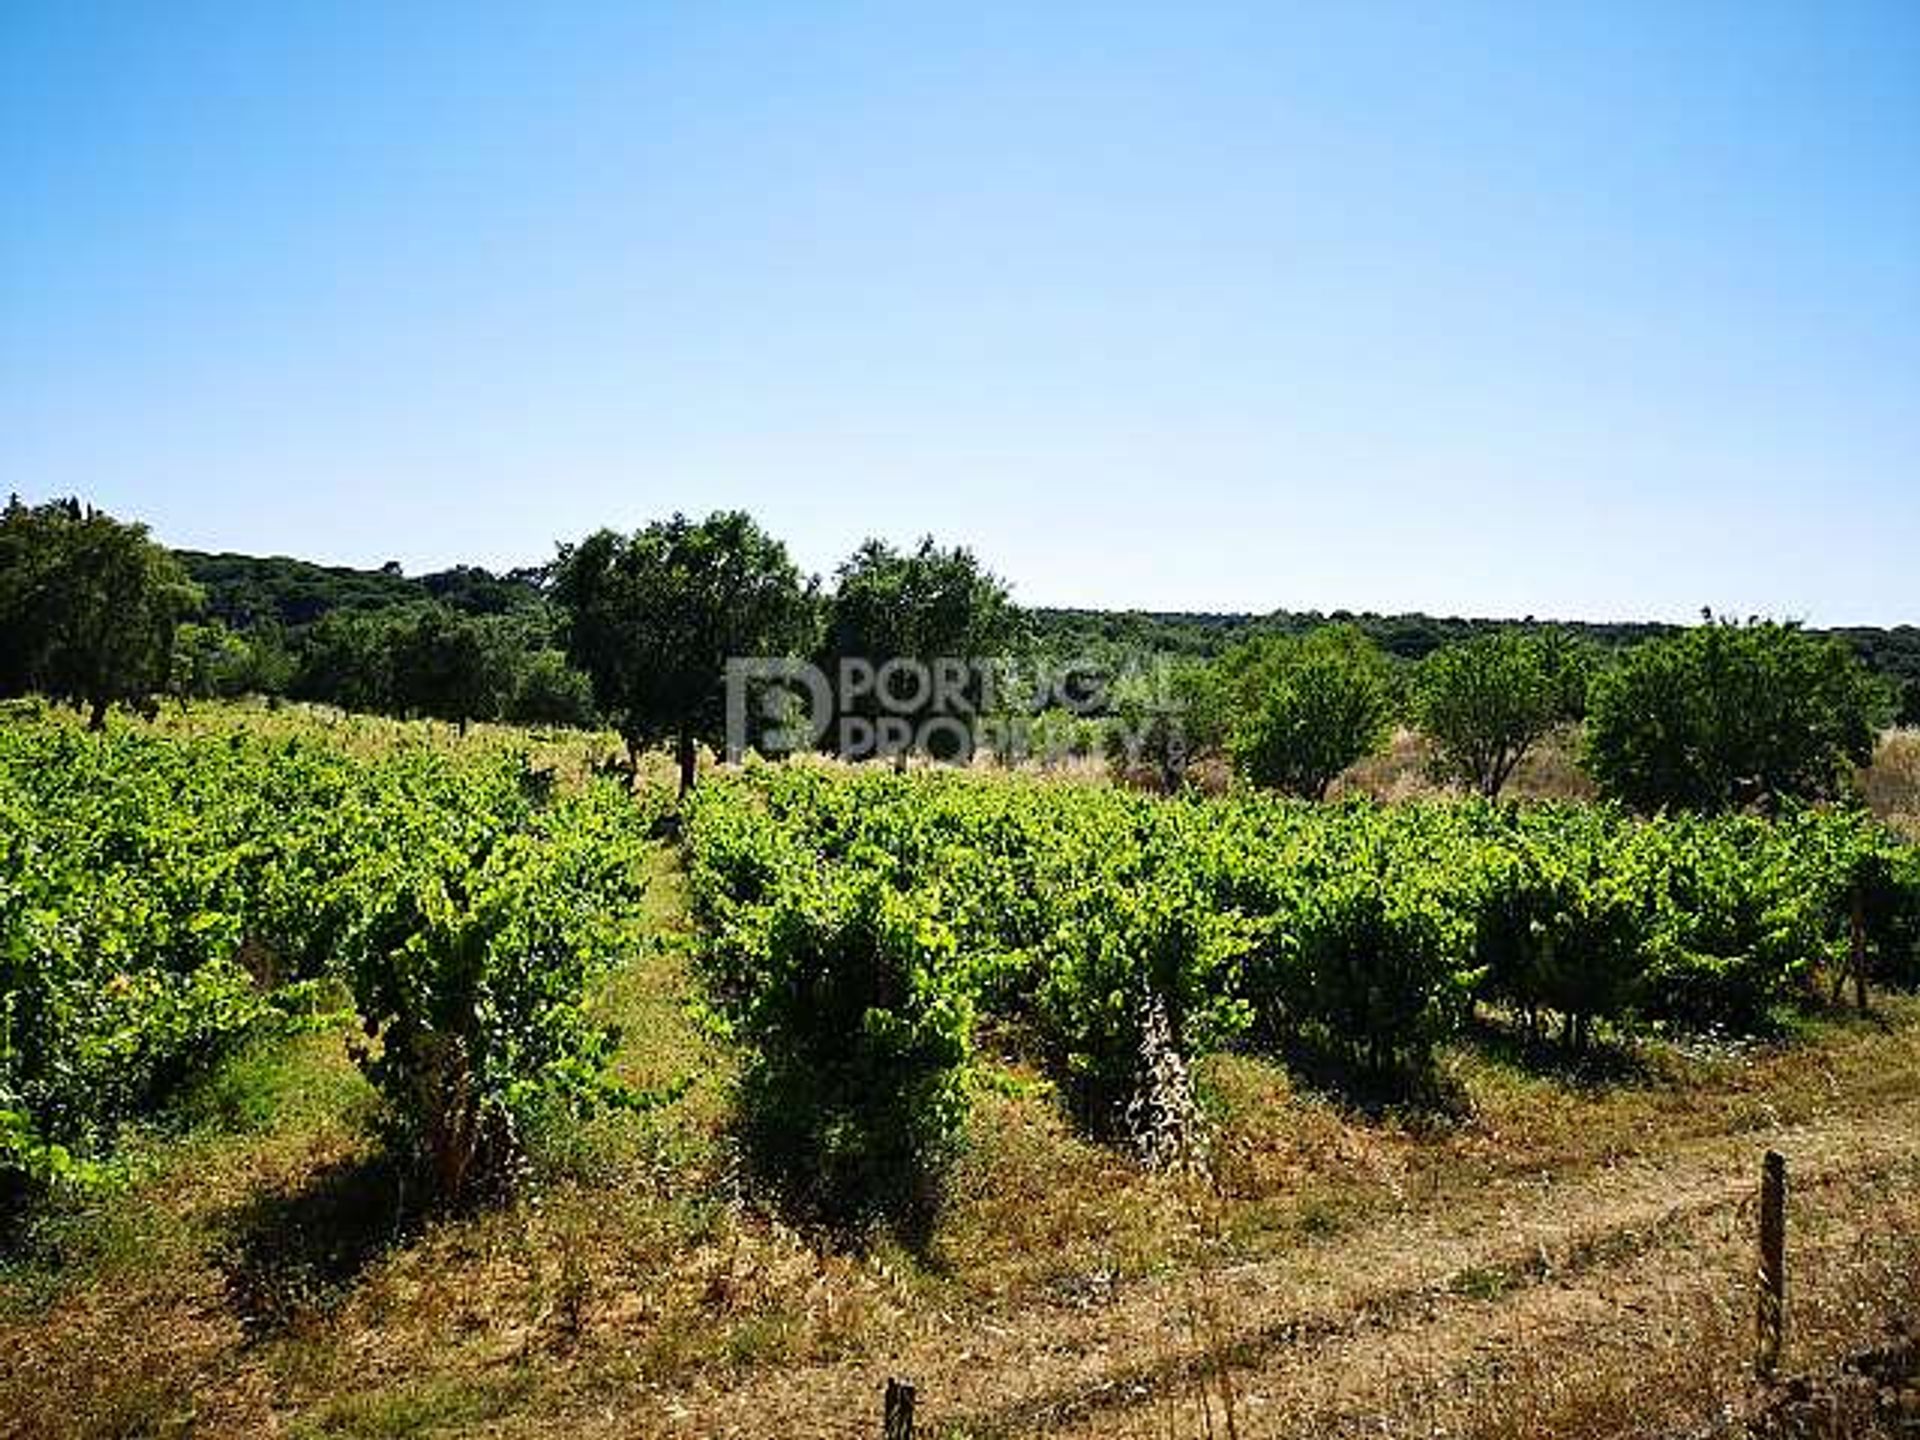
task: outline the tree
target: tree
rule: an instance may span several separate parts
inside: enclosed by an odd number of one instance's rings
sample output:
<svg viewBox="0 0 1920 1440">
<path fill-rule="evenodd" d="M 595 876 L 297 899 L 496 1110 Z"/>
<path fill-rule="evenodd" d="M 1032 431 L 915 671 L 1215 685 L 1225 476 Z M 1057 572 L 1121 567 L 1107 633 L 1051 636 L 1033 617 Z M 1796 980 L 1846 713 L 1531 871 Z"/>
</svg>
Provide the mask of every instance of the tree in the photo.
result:
<svg viewBox="0 0 1920 1440">
<path fill-rule="evenodd" d="M 828 616 L 823 658 L 830 673 L 838 673 L 849 662 L 863 662 L 877 673 L 891 661 L 912 661 L 925 668 L 956 660 L 966 667 L 944 694 L 930 683 L 921 696 L 922 680 L 895 671 L 874 689 L 891 684 L 890 693 L 839 694 L 840 719 L 852 716 L 874 719 L 887 709 L 905 710 L 917 696 L 925 703 L 910 706 L 922 722 L 945 717 L 971 729 L 984 704 L 979 667 L 1001 655 L 1015 640 L 1021 624 L 1006 585 L 964 547 L 939 548 L 929 535 L 911 552 L 901 552 L 880 539 L 869 539 L 839 568 Z M 971 741 L 959 749 L 970 754 Z"/>
<path fill-rule="evenodd" d="M 345 709 L 369 713 L 393 713 L 397 708 L 391 637 L 396 624 L 392 612 L 331 611 L 307 631 L 301 646 L 299 663 L 289 688 L 296 698 L 337 705 Z"/>
<path fill-rule="evenodd" d="M 394 699 L 402 711 L 453 721 L 463 735 L 471 718 L 494 718 L 513 690 L 511 642 L 495 622 L 467 616 L 438 603 L 419 607 L 390 631 Z"/>
<path fill-rule="evenodd" d="M 1867 671 L 1843 642 L 1784 623 L 1715 621 L 1710 614 L 1703 625 L 1637 646 L 1596 678 L 1589 712 L 1586 763 L 1605 794 L 1645 811 L 1668 807 L 1717 812 L 1794 797 L 1813 800 L 1838 794 L 1852 765 L 1865 764 L 1892 709 L 1886 686 Z"/>
<path fill-rule="evenodd" d="M 814 629 L 814 591 L 791 562 L 785 548 L 742 512 L 717 512 L 699 523 L 678 515 L 626 537 L 605 529 L 559 551 L 552 594 L 567 616 L 566 645 L 570 660 L 590 677 L 596 705 L 625 741 L 632 761 L 644 744 L 670 738 L 675 744 L 683 796 L 695 782 L 697 741 L 719 741 L 724 723 L 724 668 L 730 658 L 788 654 L 808 644 Z"/>
<path fill-rule="evenodd" d="M 145 525 L 122 523 L 73 499 L 29 507 L 14 497 L 0 519 L 0 682 L 10 694 L 36 690 L 88 707 L 90 728 L 100 729 L 113 702 L 150 707 L 152 694 L 165 688 L 173 658 L 175 629 L 181 618 L 199 607 L 200 595 L 172 554 L 149 538 Z"/>
<path fill-rule="evenodd" d="M 1546 635 L 1513 629 L 1486 634 L 1433 653 L 1421 664 L 1413 691 L 1413 710 L 1418 726 L 1434 744 L 1436 773 L 1461 782 L 1490 797 L 1495 796 L 1530 749 L 1555 726 L 1575 717 L 1585 698 L 1576 663 L 1567 646 Z"/>
<path fill-rule="evenodd" d="M 1119 676 L 1112 690 L 1108 755 L 1111 762 L 1126 767 L 1151 766 L 1160 789 L 1169 793 L 1181 789 L 1195 760 L 1218 754 L 1229 742 L 1234 711 L 1232 688 L 1221 667 L 1189 661 Z"/>
<path fill-rule="evenodd" d="M 505 718 L 520 724 L 548 724 L 585 727 L 595 723 L 592 689 L 587 677 L 568 664 L 564 651 L 546 647 L 526 650 L 516 670 L 514 689 L 504 712 Z"/>
<path fill-rule="evenodd" d="M 178 700 L 231 698 L 245 693 L 254 671 L 252 649 L 246 640 L 216 619 L 205 623 L 185 622 L 176 627 L 169 677 L 169 690 Z"/>
<path fill-rule="evenodd" d="M 1387 736 L 1391 711 L 1391 681 L 1384 656 L 1355 626 L 1342 624 L 1323 627 L 1302 638 L 1271 638 L 1260 643 L 1257 652 L 1229 658 L 1224 669 L 1251 708 L 1244 711 L 1232 743 L 1239 771 L 1254 783 L 1317 800 L 1341 771 L 1378 748 Z"/>
</svg>

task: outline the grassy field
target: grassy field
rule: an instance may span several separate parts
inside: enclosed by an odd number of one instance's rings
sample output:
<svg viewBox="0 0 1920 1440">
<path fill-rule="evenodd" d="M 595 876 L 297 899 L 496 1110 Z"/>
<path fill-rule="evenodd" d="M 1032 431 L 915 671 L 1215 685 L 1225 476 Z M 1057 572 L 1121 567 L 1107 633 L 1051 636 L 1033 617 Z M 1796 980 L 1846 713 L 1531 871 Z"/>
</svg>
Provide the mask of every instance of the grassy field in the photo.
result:
<svg viewBox="0 0 1920 1440">
<path fill-rule="evenodd" d="M 374 1100 L 335 1030 L 236 1055 L 126 1144 L 117 1184 L 35 1216 L 0 1273 L 0 1434 L 19 1435 L 876 1435 L 885 1376 L 918 1382 L 922 1423 L 933 1435 L 1365 1435 L 1579 1436 L 1706 1433 L 1759 1402 L 1750 1381 L 1753 1191 L 1763 1150 L 1777 1146 L 1792 1164 L 1790 1369 L 1820 1376 L 1920 1315 L 1920 1001 L 1880 995 L 1872 1015 L 1822 1014 L 1779 1043 L 1733 1048 L 1655 1044 L 1569 1066 L 1489 1025 L 1442 1056 L 1454 1109 L 1360 1115 L 1258 1058 L 1216 1055 L 1197 1074 L 1212 1136 L 1207 1174 L 1154 1175 L 1074 1129 L 1044 1079 L 1010 1051 L 989 1069 L 949 1201 L 925 1247 L 848 1243 L 794 1229 L 754 1193 L 729 1136 L 734 1058 L 700 1023 L 688 969 L 690 924 L 678 858 L 663 850 L 648 887 L 648 943 L 602 984 L 594 1003 L 623 1029 L 618 1069 L 643 1087 L 693 1080 L 673 1107 L 539 1136 L 535 1182 L 518 1203 L 460 1218 L 422 1221 L 388 1177 L 368 1127 Z M 585 774 L 612 745 L 558 733 L 536 742 L 542 763 Z M 1902 1423 L 1848 1390 L 1829 1406 L 1836 1436 Z M 312 720 L 195 712 L 167 725 L 306 724 Z M 336 721 L 345 745 L 389 744 L 389 722 Z M 520 743 L 479 730 L 462 744 Z"/>
</svg>

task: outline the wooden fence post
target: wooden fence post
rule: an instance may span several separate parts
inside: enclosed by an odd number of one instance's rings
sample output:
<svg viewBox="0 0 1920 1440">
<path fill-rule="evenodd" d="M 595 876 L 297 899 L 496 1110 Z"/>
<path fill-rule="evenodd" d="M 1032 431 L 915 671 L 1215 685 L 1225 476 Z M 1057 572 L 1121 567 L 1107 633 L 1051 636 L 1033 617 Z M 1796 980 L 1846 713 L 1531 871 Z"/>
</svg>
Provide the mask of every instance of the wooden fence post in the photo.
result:
<svg viewBox="0 0 1920 1440">
<path fill-rule="evenodd" d="M 1780 1153 L 1770 1150 L 1764 1156 L 1760 1208 L 1756 1372 L 1763 1377 L 1771 1377 L 1781 1358 L 1785 1320 L 1785 1233 L 1786 1161 Z"/>
<path fill-rule="evenodd" d="M 884 1423 L 884 1440 L 912 1440 L 914 1424 L 915 1390 L 912 1384 L 900 1379 L 889 1378 L 885 1394 Z"/>
</svg>

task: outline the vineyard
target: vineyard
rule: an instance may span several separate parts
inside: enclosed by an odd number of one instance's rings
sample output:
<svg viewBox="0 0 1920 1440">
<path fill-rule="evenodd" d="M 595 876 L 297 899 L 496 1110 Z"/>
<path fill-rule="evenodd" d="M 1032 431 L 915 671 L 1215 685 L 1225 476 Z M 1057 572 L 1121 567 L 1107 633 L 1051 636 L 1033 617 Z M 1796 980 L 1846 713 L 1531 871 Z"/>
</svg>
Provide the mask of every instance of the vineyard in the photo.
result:
<svg viewBox="0 0 1920 1440">
<path fill-rule="evenodd" d="M 90 734 L 76 717 L 23 704 L 0 726 L 0 1164 L 11 1247 L 0 1267 L 0 1393 L 21 1434 L 868 1433 L 879 1380 L 896 1368 L 921 1381 L 933 1434 L 1204 1433 L 1197 1417 L 1231 1391 L 1289 1419 L 1272 1433 L 1420 1433 L 1444 1404 L 1458 1434 L 1611 1433 L 1576 1419 L 1549 1396 L 1602 1394 L 1645 1365 L 1665 1366 L 1676 1414 L 1705 1414 L 1739 1370 L 1744 1330 L 1713 1308 L 1674 1309 L 1665 1276 L 1698 1277 L 1686 1303 L 1738 1306 L 1738 1209 L 1755 1146 L 1787 1145 L 1827 1221 L 1797 1223 L 1796 1353 L 1829 1363 L 1907 1300 L 1920 1223 L 1920 851 L 1864 812 L 1843 807 L 1640 818 L 1606 805 L 1436 798 L 1316 803 L 1245 790 L 1216 798 L 981 770 L 755 762 L 712 772 L 677 806 L 665 757 L 637 779 L 608 764 L 614 737 L 201 706 Z M 1589 1375 L 1532 1382 L 1475 1368 L 1545 1332 L 1610 1335 Z M 1418 1404 L 1375 1368 L 1369 1327 L 1435 1326 Z M 1563 1285 L 1639 1297 L 1607 1319 L 1554 1312 Z M 1517 1406 L 1551 1417 L 1530 1431 L 1502 1429 Z"/>
<path fill-rule="evenodd" d="M 1820 999 L 1823 983 L 1848 973 L 1902 986 L 1920 979 L 1920 856 L 1859 813 L 1804 811 L 1772 822 L 1752 817 L 1630 819 L 1606 807 L 1461 803 L 1319 806 L 1269 797 L 1167 802 L 1114 790 L 957 776 L 858 774 L 801 766 L 764 766 L 711 785 L 695 803 L 687 831 L 696 907 L 711 933 L 704 970 L 733 1033 L 749 1045 L 785 1138 L 813 1137 L 800 1161 L 833 1203 L 873 1194 L 872 1170 L 913 1160 L 896 1152 L 909 1141 L 934 1160 L 960 1124 L 965 1074 L 983 1024 L 1022 1034 L 1096 1130 L 1117 1120 L 1150 1067 L 1149 1017 L 1161 1014 L 1181 1056 L 1242 1047 L 1314 1060 L 1357 1085 L 1422 1097 L 1438 1042 L 1457 1036 L 1476 1011 L 1504 1014 L 1533 1034 L 1552 1024 L 1569 1050 L 1661 1032 L 1750 1036 L 1779 1028 L 1782 1008 Z"/>
<path fill-rule="evenodd" d="M 596 1059 L 607 1043 L 579 1013 L 582 986 L 632 942 L 631 909 L 651 814 L 610 781 L 556 799 L 551 775 L 509 750 L 460 759 L 416 742 L 369 761 L 311 734 L 264 735 L 233 727 L 185 740 L 119 730 L 103 737 L 52 719 L 0 728 L 0 981 L 0 1167 L 15 1180 L 86 1182 L 110 1147 L 115 1129 L 247 1039 L 333 1023 L 344 1003 L 366 1039 L 357 1054 L 384 1097 L 398 1150 L 419 1156 L 429 1182 L 452 1200 L 511 1166 L 520 1127 L 620 1096 L 601 1081 Z"/>
</svg>

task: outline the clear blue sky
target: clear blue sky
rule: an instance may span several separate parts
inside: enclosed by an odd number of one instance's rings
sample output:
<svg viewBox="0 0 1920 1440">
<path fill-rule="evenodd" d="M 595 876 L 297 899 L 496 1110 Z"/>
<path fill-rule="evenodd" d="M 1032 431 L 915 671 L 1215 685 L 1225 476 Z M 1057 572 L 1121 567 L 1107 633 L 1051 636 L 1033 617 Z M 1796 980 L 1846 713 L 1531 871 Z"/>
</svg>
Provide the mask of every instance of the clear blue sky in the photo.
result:
<svg viewBox="0 0 1920 1440">
<path fill-rule="evenodd" d="M 1702 605 L 1839 622 L 1920 621 L 1920 3 L 1662 4 L 961 5 L 50 3 L 0 5 L 0 489 L 85 495 L 177 544 L 416 568 L 537 561 L 590 528 L 741 505 L 824 572 L 868 533 L 967 541 L 1030 602 L 1196 609 L 1344 608 L 1580 617 L 1688 617 Z"/>
</svg>

